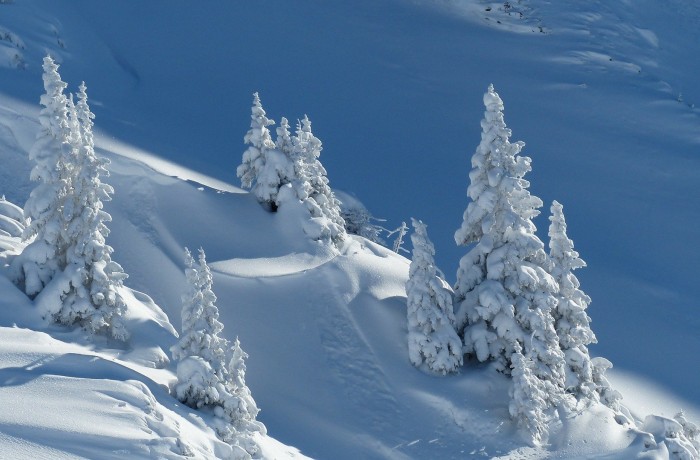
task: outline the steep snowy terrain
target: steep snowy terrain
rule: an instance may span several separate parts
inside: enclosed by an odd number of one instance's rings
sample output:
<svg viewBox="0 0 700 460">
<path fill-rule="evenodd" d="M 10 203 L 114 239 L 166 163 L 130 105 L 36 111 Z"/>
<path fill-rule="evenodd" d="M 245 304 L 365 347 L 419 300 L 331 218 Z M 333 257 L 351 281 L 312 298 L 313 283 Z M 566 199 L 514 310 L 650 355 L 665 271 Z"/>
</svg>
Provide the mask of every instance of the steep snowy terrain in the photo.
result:
<svg viewBox="0 0 700 460">
<path fill-rule="evenodd" d="M 409 261 L 367 241 L 354 238 L 338 253 L 308 241 L 289 215 L 263 212 L 253 197 L 232 185 L 249 121 L 250 94 L 257 89 L 271 118 L 310 116 L 325 147 L 322 157 L 333 186 L 353 192 L 392 228 L 413 215 L 429 224 L 439 264 L 450 280 L 465 248 L 455 248 L 451 238 L 466 205 L 468 160 L 478 142 L 483 90 L 492 81 L 506 102 L 506 121 L 533 160 L 532 191 L 546 202 L 557 199 L 566 205 L 570 234 L 589 267 L 577 274 L 594 302 L 589 310 L 600 343 L 592 350 L 615 363 L 612 379 L 638 418 L 652 412 L 670 417 L 683 407 L 691 420 L 700 421 L 697 300 L 700 290 L 693 276 L 700 261 L 697 191 L 700 135 L 696 61 L 699 9 L 692 1 L 555 3 L 521 0 L 505 11 L 502 3 L 477 1 L 239 2 L 234 6 L 154 2 L 118 4 L 19 0 L 0 6 L 0 177 L 4 195 L 22 205 L 31 189 L 27 156 L 37 128 L 41 58 L 49 51 L 62 61 L 61 73 L 72 91 L 85 79 L 97 117 L 99 153 L 110 158 L 115 200 L 106 206 L 113 217 L 109 241 L 130 279 L 135 340 L 128 351 L 44 324 L 34 316 L 30 302 L 2 277 L 0 399 L 6 409 L 0 419 L 0 443 L 8 458 L 87 458 L 175 456 L 191 449 L 195 456 L 223 455 L 224 446 L 162 388 L 174 377 L 169 369 L 152 369 L 175 339 L 170 325 L 179 326 L 183 246 L 206 248 L 227 338 L 238 336 L 249 355 L 248 381 L 270 435 L 317 458 L 373 458 L 542 457 L 546 453 L 526 447 L 507 417 L 508 381 L 488 368 L 466 367 L 459 377 L 441 378 L 421 374 L 409 364 L 406 352 L 405 283 Z M 645 436 L 615 422 L 602 407 L 557 427 L 549 450 L 552 457 L 585 458 L 598 454 L 627 459 L 644 450 Z M 295 454 L 268 437 L 264 442 L 269 457 Z M 544 240 L 546 217 L 537 221 Z M 649 452 L 664 457 L 663 447 Z"/>
</svg>

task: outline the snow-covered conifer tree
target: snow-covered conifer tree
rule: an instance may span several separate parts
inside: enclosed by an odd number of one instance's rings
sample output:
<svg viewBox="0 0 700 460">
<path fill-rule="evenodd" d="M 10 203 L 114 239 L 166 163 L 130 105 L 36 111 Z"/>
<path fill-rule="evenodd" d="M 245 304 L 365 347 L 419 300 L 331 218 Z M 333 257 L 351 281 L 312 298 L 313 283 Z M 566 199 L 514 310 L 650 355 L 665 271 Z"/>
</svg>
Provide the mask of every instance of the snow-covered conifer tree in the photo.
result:
<svg viewBox="0 0 700 460">
<path fill-rule="evenodd" d="M 287 118 L 282 117 L 279 125 L 276 129 L 276 136 L 275 145 L 278 150 L 286 155 L 291 158 L 292 153 L 293 149 L 293 143 L 290 130 L 290 126 Z"/>
<path fill-rule="evenodd" d="M 276 211 L 278 204 L 277 197 L 280 187 L 292 180 L 294 173 L 293 165 L 288 153 L 275 148 L 275 144 L 272 140 L 268 127 L 274 124 L 273 120 L 268 119 L 261 103 L 258 93 L 255 92 L 251 116 L 251 127 L 243 140 L 250 145 L 243 155 L 242 163 L 237 169 L 237 174 L 244 188 L 251 188 L 258 201 L 269 210 Z M 289 148 L 289 144 L 284 145 L 285 140 L 283 132 L 281 143 L 283 148 Z"/>
<path fill-rule="evenodd" d="M 545 442 L 549 431 L 549 417 L 547 413 L 549 409 L 547 387 L 535 374 L 533 361 L 528 357 L 523 355 L 520 345 L 516 343 L 511 358 L 511 365 L 512 385 L 510 391 L 511 399 L 509 405 L 509 411 L 512 418 L 527 434 L 531 442 L 535 445 L 540 445 Z"/>
<path fill-rule="evenodd" d="M 44 60 L 44 82 L 46 93 L 41 97 L 42 110 L 40 116 L 41 129 L 29 157 L 36 162 L 30 178 L 41 182 L 32 192 L 25 208 L 26 216 L 32 218 L 22 237 L 31 242 L 13 262 L 13 269 L 18 282 L 29 296 L 37 296 L 37 307 L 57 322 L 64 324 L 79 324 L 92 332 L 106 329 L 115 338 L 125 340 L 128 335 L 120 318 L 126 308 L 118 290 L 126 276 L 119 265 L 111 260 L 112 248 L 104 243 L 109 231 L 104 223 L 112 219 L 103 209 L 102 201 L 110 199 L 114 189 L 100 181 L 100 175 L 107 175 L 106 162 L 95 156 L 92 129 L 94 116 L 89 110 L 85 84 L 81 85 L 77 105 L 62 93 L 66 86 L 60 79 L 55 62 L 48 56 Z"/>
<path fill-rule="evenodd" d="M 555 327 L 561 348 L 566 358 L 566 389 L 575 395 L 577 399 L 590 402 L 598 399 L 593 381 L 592 368 L 588 345 L 597 341 L 590 327 L 590 319 L 585 311 L 591 300 L 580 288 L 580 283 L 572 270 L 587 266 L 574 249 L 573 241 L 567 237 L 563 206 L 554 200 L 551 209 L 549 236 L 550 259 L 552 263 L 552 274 L 559 285 L 558 304 L 554 311 Z"/>
<path fill-rule="evenodd" d="M 295 178 L 299 183 L 295 188 L 298 198 L 305 204 L 311 215 L 311 221 L 305 228 L 306 233 L 313 239 L 331 241 L 337 244 L 345 238 L 345 224 L 341 216 L 340 203 L 330 188 L 326 171 L 319 159 L 322 148 L 322 142 L 312 134 L 310 121 L 306 115 L 297 128 L 296 134 L 292 140 L 293 144 L 292 156 L 294 164 Z"/>
<path fill-rule="evenodd" d="M 64 201 L 63 214 L 66 226 L 63 230 L 63 238 L 66 243 L 66 264 L 61 282 L 65 283 L 60 289 L 60 302 L 42 300 L 55 321 L 65 324 L 80 324 L 93 333 L 106 328 L 114 338 L 125 340 L 128 335 L 121 320 L 125 308 L 125 304 L 118 290 L 127 276 L 120 265 L 110 259 L 113 250 L 106 242 L 109 231 L 105 223 L 111 221 L 111 216 L 103 210 L 103 201 L 109 201 L 114 191 L 112 187 L 102 182 L 99 177 L 109 175 L 106 167 L 110 161 L 96 157 L 92 130 L 94 114 L 90 110 L 85 86 L 83 82 L 79 88 L 77 105 L 73 105 L 71 97 L 68 104 L 72 134 L 73 152 L 70 158 L 71 188 Z"/>
<path fill-rule="evenodd" d="M 411 236 L 413 247 L 413 256 L 409 271 L 409 278 L 406 285 L 407 301 L 408 341 L 409 358 L 417 368 L 425 364 L 430 371 L 443 375 L 457 371 L 462 364 L 462 343 L 454 328 L 454 318 L 452 302 L 452 294 L 438 277 L 434 261 L 434 246 L 428 237 L 426 225 L 422 222 L 412 219 L 414 232 Z"/>
<path fill-rule="evenodd" d="M 29 296 L 36 296 L 66 265 L 66 245 L 63 239 L 64 218 L 62 210 L 64 201 L 70 189 L 70 172 L 68 168 L 68 157 L 72 154 L 71 131 L 69 124 L 68 101 L 64 91 L 67 86 L 58 73 L 58 66 L 50 56 L 45 56 L 43 63 L 43 79 L 45 91 L 40 100 L 43 107 L 39 115 L 40 129 L 36 140 L 29 153 L 29 158 L 36 163 L 31 172 L 30 180 L 40 182 L 30 194 L 24 208 L 25 216 L 31 220 L 23 234 L 23 239 L 30 242 L 20 255 L 14 259 L 12 266 L 13 274 L 16 281 Z"/>
<path fill-rule="evenodd" d="M 178 399 L 190 406 L 197 408 L 217 403 L 219 397 L 225 376 L 225 362 L 228 345 L 227 341 L 219 335 L 223 329 L 223 325 L 219 320 L 218 309 L 215 304 L 216 297 L 212 290 L 212 276 L 205 259 L 204 251 L 200 248 L 199 263 L 196 262 L 187 248 L 185 254 L 185 273 L 187 281 L 187 291 L 182 297 L 182 331 L 180 339 L 171 349 L 173 357 L 178 363 L 178 383 L 175 389 Z"/>
<path fill-rule="evenodd" d="M 538 215 L 543 202 L 528 192 L 529 183 L 523 178 L 530 169 L 530 158 L 519 155 L 524 143 L 510 143 L 511 131 L 505 126 L 502 100 L 490 85 L 483 98 L 486 109 L 482 123 L 482 139 L 473 157 L 468 195 L 471 200 L 464 215 L 463 225 L 455 234 L 455 241 L 460 245 L 477 244 L 461 259 L 455 286 L 458 330 L 462 331 L 465 352 L 481 361 L 495 361 L 502 372 L 509 373 L 511 368 L 511 357 L 518 344 L 533 362 L 535 375 L 548 386 L 547 393 L 553 405 L 562 400 L 564 385 L 564 359 L 554 327 L 553 310 L 556 306 L 557 283 L 548 272 L 549 262 L 542 242 L 535 234 L 534 217 Z"/>
<path fill-rule="evenodd" d="M 177 383 L 174 389 L 176 397 L 188 406 L 199 409 L 208 408 L 218 417 L 214 428 L 221 439 L 244 450 L 249 455 L 254 455 L 259 448 L 250 437 L 252 431 L 265 432 L 265 427 L 254 419 L 259 411 L 245 382 L 245 367 L 244 360 L 247 356 L 242 350 L 237 339 L 231 352 L 233 356 L 227 365 L 226 361 L 229 348 L 228 340 L 220 336 L 223 328 L 215 302 L 216 297 L 212 289 L 213 279 L 202 248 L 197 263 L 186 248 L 185 255 L 187 290 L 182 299 L 182 332 L 180 340 L 171 349 L 172 356 L 177 362 Z"/>
<path fill-rule="evenodd" d="M 252 454 L 258 451 L 258 446 L 249 435 L 254 432 L 266 433 L 266 427 L 256 419 L 259 410 L 245 381 L 246 366 L 245 361 L 249 356 L 241 349 L 240 342 L 237 337 L 231 348 L 231 358 L 228 365 L 228 376 L 226 382 L 226 388 L 229 395 L 224 401 L 223 410 L 225 417 L 232 425 L 235 430 L 228 430 L 229 435 L 236 435 L 239 443 L 246 451 Z"/>
<path fill-rule="evenodd" d="M 251 189 L 264 163 L 264 152 L 269 149 L 274 148 L 274 143 L 271 138 L 268 126 L 273 125 L 275 122 L 267 118 L 266 113 L 263 108 L 257 91 L 253 96 L 253 105 L 251 111 L 251 126 L 244 138 L 244 142 L 249 145 L 242 158 L 242 162 L 237 169 L 237 176 L 241 179 L 241 183 L 244 188 Z"/>
</svg>

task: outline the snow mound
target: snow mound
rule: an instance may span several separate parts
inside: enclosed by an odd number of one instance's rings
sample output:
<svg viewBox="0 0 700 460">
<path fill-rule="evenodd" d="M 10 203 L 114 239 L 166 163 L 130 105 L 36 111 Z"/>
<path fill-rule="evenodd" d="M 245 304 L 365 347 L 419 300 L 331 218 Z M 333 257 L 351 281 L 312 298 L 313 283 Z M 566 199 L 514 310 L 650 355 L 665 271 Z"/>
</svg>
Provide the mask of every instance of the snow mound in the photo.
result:
<svg viewBox="0 0 700 460">
<path fill-rule="evenodd" d="M 109 359 L 84 353 L 79 347 L 54 340 L 45 334 L 23 329 L 0 327 L 0 380 L 2 387 L 0 402 L 5 409 L 0 416 L 0 450 L 14 458 L 47 458 L 57 459 L 90 458 L 162 458 L 175 459 L 187 455 L 202 458 L 225 458 L 228 446 L 217 440 L 212 432 L 208 433 L 202 421 L 191 417 L 168 396 L 167 387 L 148 380 L 145 384 L 143 375 Z"/>
</svg>

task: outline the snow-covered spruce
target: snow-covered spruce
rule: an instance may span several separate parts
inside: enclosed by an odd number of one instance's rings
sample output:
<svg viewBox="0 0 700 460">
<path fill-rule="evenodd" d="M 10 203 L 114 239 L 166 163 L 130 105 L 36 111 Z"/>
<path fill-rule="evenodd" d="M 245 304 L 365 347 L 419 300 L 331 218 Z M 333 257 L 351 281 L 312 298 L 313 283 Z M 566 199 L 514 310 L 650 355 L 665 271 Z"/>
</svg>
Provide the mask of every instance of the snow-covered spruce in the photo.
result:
<svg viewBox="0 0 700 460">
<path fill-rule="evenodd" d="M 409 358 L 416 367 L 426 366 L 430 371 L 443 375 L 456 372 L 462 364 L 462 344 L 454 328 L 454 318 L 451 292 L 437 276 L 434 261 L 434 246 L 428 237 L 426 225 L 421 221 L 412 219 L 414 231 L 411 237 L 413 245 L 413 256 L 409 271 L 409 278 L 406 284 Z"/>
<path fill-rule="evenodd" d="M 100 176 L 109 176 L 106 167 L 110 161 L 96 157 L 92 131 L 94 114 L 90 111 L 85 83 L 81 83 L 78 94 L 78 103 L 74 106 L 70 97 L 68 104 L 73 148 L 69 166 L 71 188 L 65 200 L 62 213 L 65 219 L 64 238 L 66 245 L 66 265 L 61 275 L 52 282 L 57 284 L 60 301 L 43 294 L 37 299 L 40 306 L 58 322 L 64 324 L 79 324 L 94 333 L 106 328 L 114 338 L 125 340 L 128 336 L 121 319 L 126 307 L 119 291 L 127 277 L 121 266 L 111 259 L 112 249 L 106 242 L 109 231 L 105 223 L 111 221 L 111 216 L 103 210 L 103 201 L 111 200 L 114 189 L 100 180 Z"/>
<path fill-rule="evenodd" d="M 89 110 L 85 84 L 80 85 L 77 106 L 63 94 L 66 84 L 60 80 L 57 66 L 48 55 L 44 60 L 44 83 L 46 92 L 40 100 L 44 107 L 40 116 L 41 130 L 29 156 L 37 163 L 32 171 L 32 179 L 41 181 L 33 191 L 25 207 L 26 214 L 31 220 L 22 237 L 30 242 L 12 263 L 16 280 L 29 296 L 36 296 L 37 307 L 46 316 L 61 324 L 79 324 L 92 333 L 104 330 L 118 340 L 127 340 L 128 334 L 121 320 L 125 305 L 118 291 L 126 277 L 119 265 L 111 260 L 112 248 L 104 243 L 109 231 L 104 223 L 111 220 L 110 215 L 102 210 L 102 201 L 111 199 L 112 187 L 100 181 L 100 175 L 107 175 L 106 161 L 96 158 L 92 131 L 94 115 Z"/>
<path fill-rule="evenodd" d="M 566 389 L 580 401 L 590 403 L 598 400 L 592 373 L 592 368 L 588 345 L 598 341 L 590 327 L 590 320 L 585 310 L 592 300 L 580 288 L 580 282 L 572 271 L 587 266 L 574 249 L 573 241 L 568 238 L 566 231 L 567 227 L 563 212 L 563 206 L 555 200 L 551 207 L 549 234 L 550 259 L 552 263 L 551 273 L 559 286 L 558 303 L 554 311 L 555 327 L 561 348 L 564 353 L 566 361 Z"/>
<path fill-rule="evenodd" d="M 180 340 L 171 349 L 172 356 L 177 363 L 177 383 L 174 388 L 174 394 L 180 401 L 193 408 L 210 410 L 215 416 L 214 428 L 218 437 L 232 445 L 241 458 L 256 456 L 259 450 L 251 435 L 255 431 L 265 433 L 265 426 L 255 419 L 259 411 L 245 382 L 245 361 L 246 356 L 237 339 L 230 351 L 228 341 L 220 335 L 224 325 L 219 321 L 219 314 L 213 289 L 213 280 L 203 249 L 199 250 L 198 262 L 194 260 L 189 250 L 185 249 L 185 273 L 187 281 L 187 291 L 182 297 L 182 332 Z M 228 366 L 226 362 L 230 354 Z"/>
<path fill-rule="evenodd" d="M 266 113 L 262 106 L 258 93 L 253 94 L 253 105 L 251 111 L 251 126 L 243 141 L 249 145 L 242 157 L 242 163 L 237 169 L 237 174 L 244 188 L 251 189 L 258 200 L 265 208 L 271 211 L 276 211 L 278 204 L 278 194 L 280 187 L 292 181 L 294 173 L 293 166 L 288 151 L 277 149 L 271 137 L 268 127 L 274 124 L 273 120 L 267 118 Z M 284 134 L 282 134 L 281 147 L 289 150 L 289 145 L 285 144 Z"/>
<path fill-rule="evenodd" d="M 546 441 L 549 431 L 549 423 L 552 417 L 547 414 L 552 412 L 547 400 L 547 386 L 535 374 L 533 361 L 528 357 L 523 355 L 519 344 L 516 344 L 514 351 L 511 356 L 511 365 L 512 385 L 510 391 L 509 413 L 518 426 L 527 433 L 529 441 L 535 445 L 540 445 Z"/>
<path fill-rule="evenodd" d="M 309 212 L 311 217 L 304 229 L 306 234 L 313 240 L 326 241 L 338 244 L 345 239 L 345 222 L 341 216 L 340 203 L 334 194 L 329 184 L 326 171 L 319 159 L 322 148 L 322 143 L 312 132 L 310 119 L 306 115 L 297 126 L 296 132 L 292 140 L 293 145 L 292 156 L 294 165 L 295 183 L 294 190 L 298 198 L 302 201 Z"/>
<path fill-rule="evenodd" d="M 511 132 L 505 125 L 502 100 L 490 85 L 484 96 L 485 114 L 481 123 L 482 139 L 473 157 L 468 194 L 470 199 L 461 228 L 455 234 L 455 240 L 459 245 L 477 244 L 461 259 L 455 286 L 458 330 L 462 333 L 465 352 L 481 361 L 495 361 L 498 369 L 505 373 L 511 373 L 511 356 L 518 345 L 533 362 L 533 372 L 546 386 L 548 402 L 553 405 L 561 403 L 564 398 L 565 376 L 565 362 L 554 327 L 553 311 L 557 303 L 558 286 L 549 272 L 549 261 L 542 242 L 535 234 L 536 229 L 532 219 L 538 215 L 543 202 L 528 192 L 529 183 L 523 178 L 530 169 L 530 158 L 518 155 L 524 145 L 520 142 L 509 143 Z"/>
<path fill-rule="evenodd" d="M 236 431 L 230 434 L 245 433 L 238 437 L 238 441 L 247 452 L 254 453 L 259 449 L 247 433 L 258 432 L 266 434 L 266 427 L 256 419 L 259 410 L 245 381 L 246 366 L 245 361 L 249 355 L 242 350 L 237 336 L 230 350 L 231 357 L 228 366 L 227 389 L 231 396 L 225 400 L 223 410 L 226 419 L 232 423 Z"/>
<path fill-rule="evenodd" d="M 293 143 L 291 135 L 290 126 L 287 118 L 282 117 L 279 125 L 276 129 L 276 134 L 275 145 L 278 150 L 286 155 L 291 159 L 293 148 Z"/>
<path fill-rule="evenodd" d="M 207 264 L 204 251 L 200 249 L 198 263 L 193 257 L 189 250 L 185 248 L 185 274 L 187 282 L 187 289 L 182 298 L 182 309 L 181 313 L 182 331 L 180 339 L 171 350 L 174 359 L 180 363 L 186 358 L 195 356 L 204 360 L 216 375 L 223 376 L 225 367 L 227 341 L 219 335 L 223 329 L 223 325 L 219 320 L 218 309 L 215 304 L 216 297 L 212 290 L 213 284 L 211 273 Z M 181 381 L 177 388 L 178 398 L 190 406 L 197 407 L 208 404 L 209 400 L 205 394 L 198 394 L 199 388 L 187 386 L 186 382 Z"/>
<path fill-rule="evenodd" d="M 35 296 L 66 266 L 66 245 L 62 229 L 66 228 L 62 210 L 64 201 L 70 190 L 70 181 L 68 163 L 73 147 L 70 141 L 71 133 L 68 117 L 67 98 L 64 91 L 67 86 L 58 73 L 58 66 L 49 55 L 43 60 L 43 78 L 45 93 L 40 97 L 40 102 L 43 107 L 39 116 L 40 130 L 29 154 L 29 159 L 35 163 L 30 176 L 31 180 L 39 182 L 30 194 L 24 208 L 25 215 L 30 221 L 23 234 L 23 239 L 30 242 L 23 251 L 12 263 L 12 272 L 16 283 L 30 296 Z"/>
</svg>

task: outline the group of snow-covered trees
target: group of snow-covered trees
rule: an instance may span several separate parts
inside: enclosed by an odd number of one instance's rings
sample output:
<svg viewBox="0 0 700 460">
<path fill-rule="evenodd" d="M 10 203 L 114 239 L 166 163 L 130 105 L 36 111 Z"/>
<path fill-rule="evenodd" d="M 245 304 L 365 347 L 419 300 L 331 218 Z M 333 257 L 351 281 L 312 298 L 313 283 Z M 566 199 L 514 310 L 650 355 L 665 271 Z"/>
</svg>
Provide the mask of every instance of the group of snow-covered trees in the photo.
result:
<svg viewBox="0 0 700 460">
<path fill-rule="evenodd" d="M 372 216 L 366 208 L 356 200 L 349 198 L 341 202 L 330 187 L 326 171 L 319 159 L 323 143 L 311 132 L 311 123 L 307 116 L 297 122 L 295 133 L 291 134 L 289 122 L 284 116 L 275 131 L 276 137 L 273 141 L 270 128 L 276 123 L 267 117 L 258 94 L 254 92 L 250 128 L 244 137 L 247 148 L 243 153 L 241 162 L 236 171 L 243 188 L 250 190 L 262 206 L 270 212 L 276 212 L 279 208 L 299 204 L 305 214 L 302 224 L 305 234 L 311 239 L 340 246 L 347 234 L 357 235 L 379 244 L 386 244 L 381 235 L 385 231 L 388 236 L 399 233 L 393 248 L 395 252 L 403 251 L 402 239 L 407 229 L 405 224 L 392 232 L 376 223 L 384 221 Z"/>
<path fill-rule="evenodd" d="M 237 337 L 232 345 L 220 334 L 224 327 L 220 320 L 213 287 L 212 274 L 206 262 L 204 250 L 200 248 L 197 262 L 189 251 L 185 249 L 185 273 L 187 281 L 187 291 L 182 297 L 182 332 L 179 342 L 171 348 L 173 358 L 177 361 L 177 383 L 174 388 L 175 396 L 182 402 L 191 407 L 211 411 L 214 415 L 216 435 L 233 446 L 235 458 L 248 458 L 258 453 L 258 447 L 251 435 L 255 432 L 266 433 L 265 425 L 255 420 L 259 410 L 245 382 L 245 360 L 248 355 L 243 351 Z"/>
<path fill-rule="evenodd" d="M 274 212 L 286 203 L 298 202 L 308 211 L 308 218 L 304 225 L 304 231 L 311 239 L 338 244 L 344 240 L 346 234 L 344 221 L 341 216 L 340 203 L 330 188 L 326 171 L 319 159 L 323 143 L 312 133 L 311 122 L 307 116 L 297 123 L 294 135 L 291 134 L 288 120 L 283 117 L 279 126 L 276 130 L 276 138 L 273 142 L 269 128 L 275 122 L 268 118 L 262 106 L 258 93 L 255 92 L 251 112 L 251 127 L 243 139 L 248 146 L 243 154 L 241 163 L 236 170 L 244 188 L 250 189 L 260 203 L 267 209 Z"/>
<path fill-rule="evenodd" d="M 413 256 L 407 285 L 409 358 L 417 366 L 425 366 L 431 371 L 442 374 L 458 371 L 463 355 L 481 362 L 493 362 L 498 370 L 512 377 L 510 414 L 538 443 L 545 439 L 549 422 L 563 411 L 570 411 L 599 401 L 618 411 L 620 395 L 609 386 L 604 374 L 611 364 L 603 358 L 591 359 L 587 346 L 596 341 L 586 309 L 591 300 L 582 290 L 573 271 L 585 266 L 567 235 L 562 205 L 555 201 L 551 208 L 549 253 L 545 252 L 544 244 L 537 236 L 533 220 L 544 203 L 528 191 L 529 182 L 523 178 L 530 169 L 531 158 L 519 155 L 524 143 L 510 141 L 511 131 L 504 125 L 503 102 L 491 85 L 484 96 L 485 114 L 481 123 L 482 139 L 473 157 L 468 194 L 470 200 L 461 226 L 454 235 L 458 245 L 472 245 L 460 263 L 453 292 L 437 277 L 433 259 L 434 251 L 423 222 L 414 221 Z"/>
<path fill-rule="evenodd" d="M 112 248 L 104 242 L 109 232 L 106 223 L 112 219 L 103 209 L 103 202 L 111 199 L 113 188 L 102 182 L 100 177 L 108 175 L 106 167 L 108 161 L 95 155 L 92 130 L 94 117 L 89 108 L 85 83 L 80 85 L 76 103 L 73 95 L 63 93 L 67 86 L 60 78 L 57 65 L 48 55 L 43 62 L 43 77 L 45 92 L 41 97 L 40 130 L 29 156 L 36 163 L 31 172 L 31 179 L 39 183 L 31 193 L 23 211 L 29 222 L 21 237 L 29 244 L 12 262 L 12 273 L 16 282 L 29 296 L 33 297 L 43 313 L 59 323 L 68 325 L 77 324 L 92 332 L 106 331 L 116 339 L 127 340 L 128 334 L 122 320 L 125 308 L 119 289 L 127 276 L 119 264 L 111 260 Z"/>
<path fill-rule="evenodd" d="M 91 333 L 107 333 L 117 340 L 125 341 L 130 337 L 123 321 L 126 307 L 120 291 L 127 276 L 120 265 L 110 259 L 113 249 L 104 241 L 110 232 L 106 225 L 112 217 L 103 210 L 103 202 L 111 199 L 114 189 L 100 180 L 108 174 L 108 159 L 97 157 L 94 149 L 93 126 L 94 114 L 90 111 L 85 84 L 81 84 L 76 97 L 64 93 L 67 86 L 58 73 L 58 65 L 48 55 L 42 64 L 45 93 L 41 96 L 40 131 L 28 157 L 36 163 L 31 172 L 31 179 L 38 182 L 18 218 L 27 223 L 21 234 L 26 246 L 10 263 L 13 279 L 35 303 L 47 318 L 60 324 L 80 326 Z M 204 251 L 200 249 L 198 262 L 186 251 L 187 292 L 183 297 L 181 338 L 171 351 L 177 366 L 177 381 L 172 392 L 180 401 L 194 408 L 212 412 L 216 435 L 232 446 L 234 459 L 257 457 L 258 448 L 252 433 L 265 433 L 265 425 L 255 420 L 259 411 L 245 382 L 245 354 L 237 338 L 233 345 L 219 335 L 222 330 L 212 288 L 212 275 L 206 263 Z"/>
<path fill-rule="evenodd" d="M 443 282 L 434 263 L 434 248 L 421 221 L 413 220 L 413 257 L 406 286 L 409 356 L 413 364 L 443 375 L 455 372 L 462 366 L 464 355 L 482 362 L 493 361 L 498 370 L 512 377 L 510 412 L 514 419 L 530 433 L 534 442 L 545 440 L 548 423 L 563 411 L 569 411 L 600 401 L 618 411 L 620 394 L 610 388 L 604 373 L 612 365 L 603 358 L 591 359 L 587 346 L 596 341 L 586 309 L 591 300 L 581 289 L 573 271 L 585 266 L 567 235 L 562 205 L 555 201 L 551 208 L 549 254 L 537 235 L 533 221 L 543 204 L 540 199 L 530 194 L 525 176 L 531 169 L 529 157 L 519 155 L 524 143 L 510 141 L 511 131 L 505 126 L 502 101 L 491 85 L 483 98 L 486 109 L 482 124 L 482 140 L 473 156 L 468 195 L 470 199 L 461 228 L 455 234 L 456 244 L 473 246 L 460 262 L 454 290 Z M 365 214 L 346 223 L 343 217 L 354 217 L 355 213 L 341 211 L 340 203 L 330 188 L 326 173 L 319 160 L 321 141 L 312 134 L 310 121 L 305 116 L 292 136 L 287 119 L 282 118 L 273 141 L 270 131 L 273 121 L 268 118 L 256 92 L 251 113 L 251 127 L 244 139 L 248 147 L 237 170 L 243 187 L 249 189 L 265 209 L 274 212 L 293 203 L 300 204 L 309 213 L 303 229 L 311 239 L 339 244 L 348 231 L 377 239 L 379 233 Z M 399 249 L 406 227 L 404 223 L 397 240 Z"/>
</svg>

